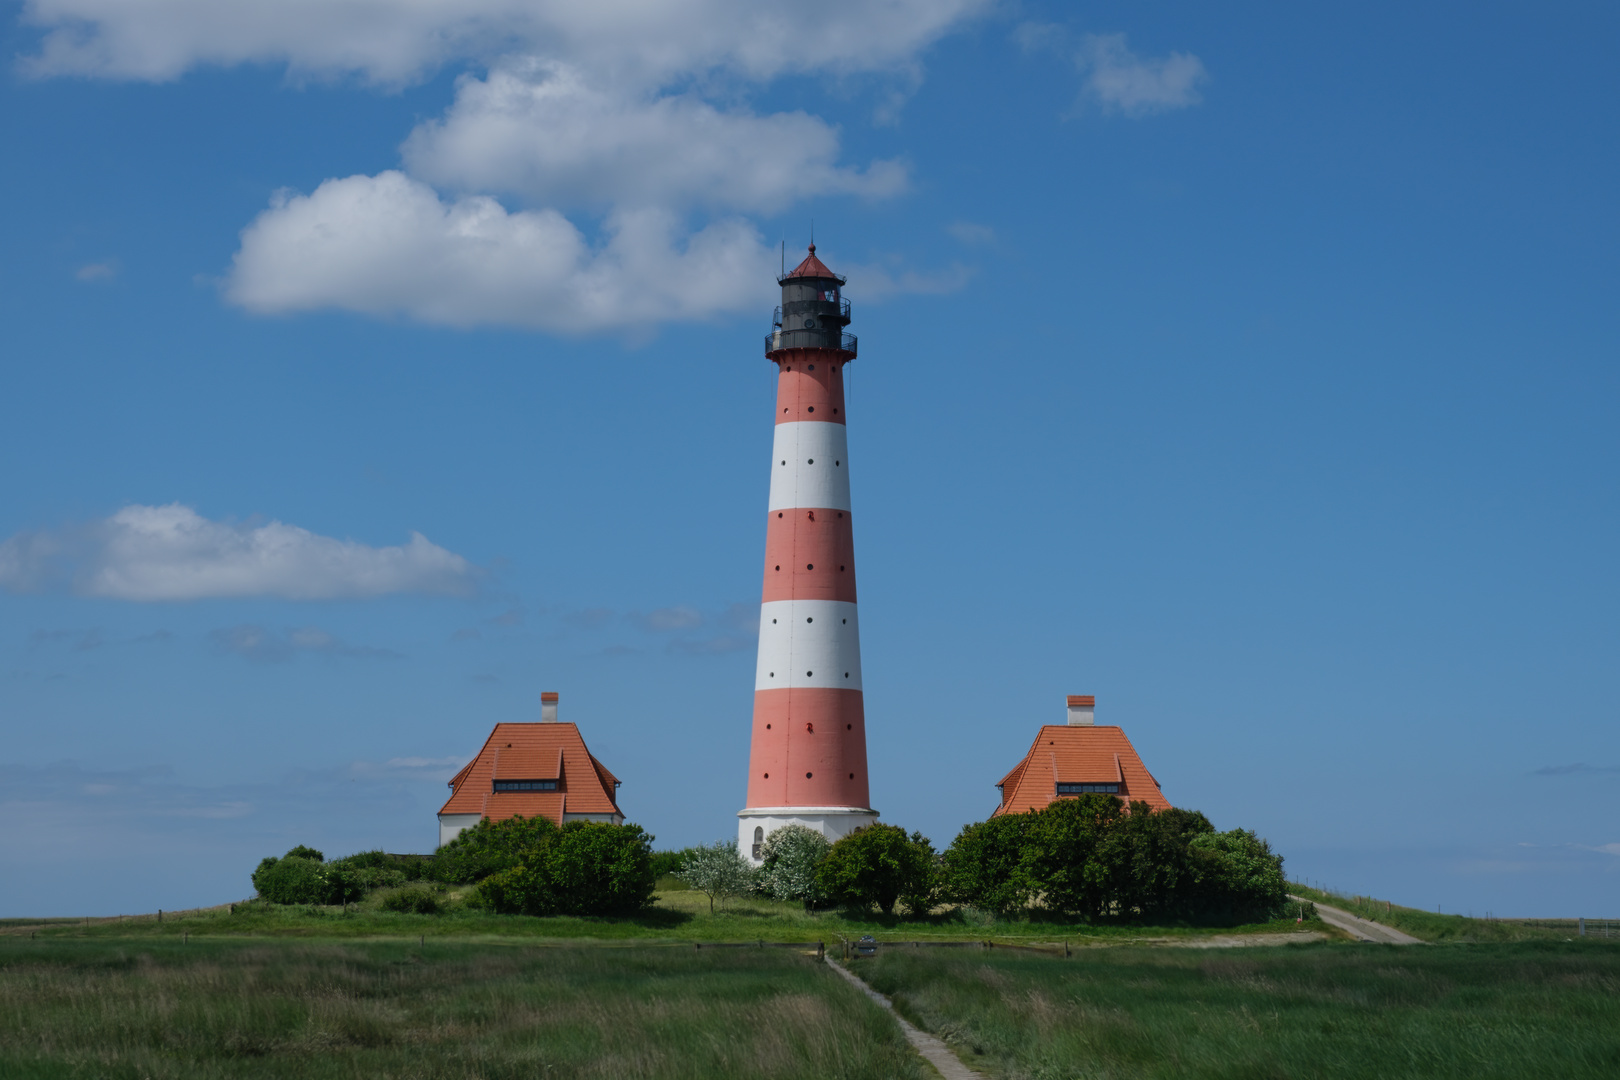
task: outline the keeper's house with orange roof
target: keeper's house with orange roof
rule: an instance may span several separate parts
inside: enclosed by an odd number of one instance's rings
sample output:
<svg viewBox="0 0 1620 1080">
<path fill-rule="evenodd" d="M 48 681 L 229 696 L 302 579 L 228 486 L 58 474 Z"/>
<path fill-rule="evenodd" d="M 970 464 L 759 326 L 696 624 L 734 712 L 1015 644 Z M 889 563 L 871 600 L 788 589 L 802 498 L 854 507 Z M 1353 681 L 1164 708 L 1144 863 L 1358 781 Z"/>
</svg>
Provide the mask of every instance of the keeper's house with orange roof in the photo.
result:
<svg viewBox="0 0 1620 1080">
<path fill-rule="evenodd" d="M 500 821 L 517 816 L 548 818 L 559 825 L 573 820 L 622 824 L 624 819 L 615 799 L 619 782 L 588 750 L 576 724 L 557 722 L 558 693 L 545 691 L 541 697 L 541 722 L 498 723 L 477 757 L 450 780 L 451 795 L 438 814 L 440 847 L 484 818 Z"/>
<path fill-rule="evenodd" d="M 1025 758 L 996 785 L 1001 790 L 1001 801 L 992 816 L 1041 810 L 1055 799 L 1093 793 L 1115 795 L 1124 802 L 1143 801 L 1157 811 L 1172 806 L 1120 727 L 1095 724 L 1095 697 L 1088 695 L 1067 696 L 1068 724 L 1043 726 Z"/>
</svg>

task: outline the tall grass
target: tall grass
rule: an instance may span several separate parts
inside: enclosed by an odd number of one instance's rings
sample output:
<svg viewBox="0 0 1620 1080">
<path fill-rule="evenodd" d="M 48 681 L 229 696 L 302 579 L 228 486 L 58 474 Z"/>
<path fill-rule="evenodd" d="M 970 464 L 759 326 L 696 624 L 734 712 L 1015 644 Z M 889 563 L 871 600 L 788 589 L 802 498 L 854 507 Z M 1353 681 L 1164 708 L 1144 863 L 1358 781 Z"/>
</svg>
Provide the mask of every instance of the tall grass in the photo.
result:
<svg viewBox="0 0 1620 1080">
<path fill-rule="evenodd" d="M 1009 1078 L 1271 1078 L 1473 1080 L 1555 1077 L 1565 1080 L 1620 1077 L 1620 950 L 1580 942 L 1421 948 L 1321 945 L 1246 950 L 1092 949 L 1066 960 L 998 954 L 966 956 L 897 949 L 852 965 L 910 1019 L 952 1042 L 969 1064 Z"/>
<path fill-rule="evenodd" d="M 819 963 L 789 950 L 591 949 L 381 944 L 106 942 L 60 940 L 0 942 L 0 1077 L 13 1078 L 146 1078 L 278 1076 L 305 1078 L 608 1078 L 899 1078 L 919 1080 L 924 1074 L 890 1018 Z"/>
</svg>

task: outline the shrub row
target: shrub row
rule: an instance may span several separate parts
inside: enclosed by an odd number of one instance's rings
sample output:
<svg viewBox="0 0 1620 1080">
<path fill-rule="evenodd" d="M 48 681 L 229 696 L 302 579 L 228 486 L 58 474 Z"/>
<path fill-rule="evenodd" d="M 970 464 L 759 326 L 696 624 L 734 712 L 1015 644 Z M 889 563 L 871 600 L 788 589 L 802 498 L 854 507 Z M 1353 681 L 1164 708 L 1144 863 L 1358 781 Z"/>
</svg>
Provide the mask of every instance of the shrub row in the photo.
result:
<svg viewBox="0 0 1620 1080">
<path fill-rule="evenodd" d="M 729 840 L 690 850 L 678 876 L 714 899 L 751 892 L 802 902 L 809 909 L 833 905 L 924 915 L 942 902 L 966 905 L 1004 916 L 1032 909 L 1078 918 L 1143 918 L 1235 923 L 1268 919 L 1281 911 L 1286 900 L 1281 858 L 1250 831 L 1217 832 L 1201 812 L 1176 809 L 1155 812 L 1142 801 L 1126 805 L 1111 795 L 1092 794 L 1055 801 L 1040 812 L 996 817 L 964 828 L 946 852 L 938 856 L 928 838 L 891 825 L 873 824 L 831 843 L 816 831 L 794 824 L 773 832 L 763 847 L 763 866 L 755 871 Z"/>
<path fill-rule="evenodd" d="M 572 822 L 560 828 L 546 818 L 518 818 L 497 822 L 483 820 L 429 857 L 395 856 L 375 850 L 326 863 L 320 851 L 299 845 L 280 858 L 264 858 L 251 877 L 260 898 L 276 904 L 336 904 L 356 901 L 373 891 L 419 881 L 480 886 L 472 902 L 502 913 L 598 915 L 632 913 L 651 901 L 655 878 L 650 835 L 636 825 Z M 436 913 L 443 905 L 430 889 L 402 889 L 384 898 L 386 910 Z"/>
</svg>

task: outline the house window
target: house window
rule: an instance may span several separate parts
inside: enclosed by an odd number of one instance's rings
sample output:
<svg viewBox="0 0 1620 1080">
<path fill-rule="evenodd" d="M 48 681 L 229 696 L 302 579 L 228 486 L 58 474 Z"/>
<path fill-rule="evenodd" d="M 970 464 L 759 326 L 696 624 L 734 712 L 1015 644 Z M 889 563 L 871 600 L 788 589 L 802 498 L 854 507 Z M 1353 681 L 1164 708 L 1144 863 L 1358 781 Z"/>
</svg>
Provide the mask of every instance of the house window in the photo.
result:
<svg viewBox="0 0 1620 1080">
<path fill-rule="evenodd" d="M 493 780 L 493 789 L 494 793 L 513 792 L 542 791 L 556 791 L 558 787 L 558 780 Z"/>
<path fill-rule="evenodd" d="M 1119 794 L 1119 783 L 1057 783 L 1056 788 L 1057 795 L 1075 795 L 1091 793 Z"/>
</svg>

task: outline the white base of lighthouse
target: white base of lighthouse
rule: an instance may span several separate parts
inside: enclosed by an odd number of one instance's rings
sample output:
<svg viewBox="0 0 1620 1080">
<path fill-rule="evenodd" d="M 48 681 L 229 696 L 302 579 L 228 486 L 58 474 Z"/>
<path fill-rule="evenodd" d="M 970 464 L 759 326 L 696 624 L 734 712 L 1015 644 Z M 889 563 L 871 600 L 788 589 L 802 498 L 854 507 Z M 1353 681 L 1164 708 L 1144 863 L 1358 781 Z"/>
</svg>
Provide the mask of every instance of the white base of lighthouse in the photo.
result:
<svg viewBox="0 0 1620 1080">
<path fill-rule="evenodd" d="M 835 842 L 859 828 L 876 823 L 880 812 L 871 809 L 844 807 L 790 807 L 747 808 L 739 812 L 739 851 L 756 866 L 762 864 L 762 844 L 774 831 L 790 824 L 798 824 L 819 832 L 831 842 Z"/>
</svg>

